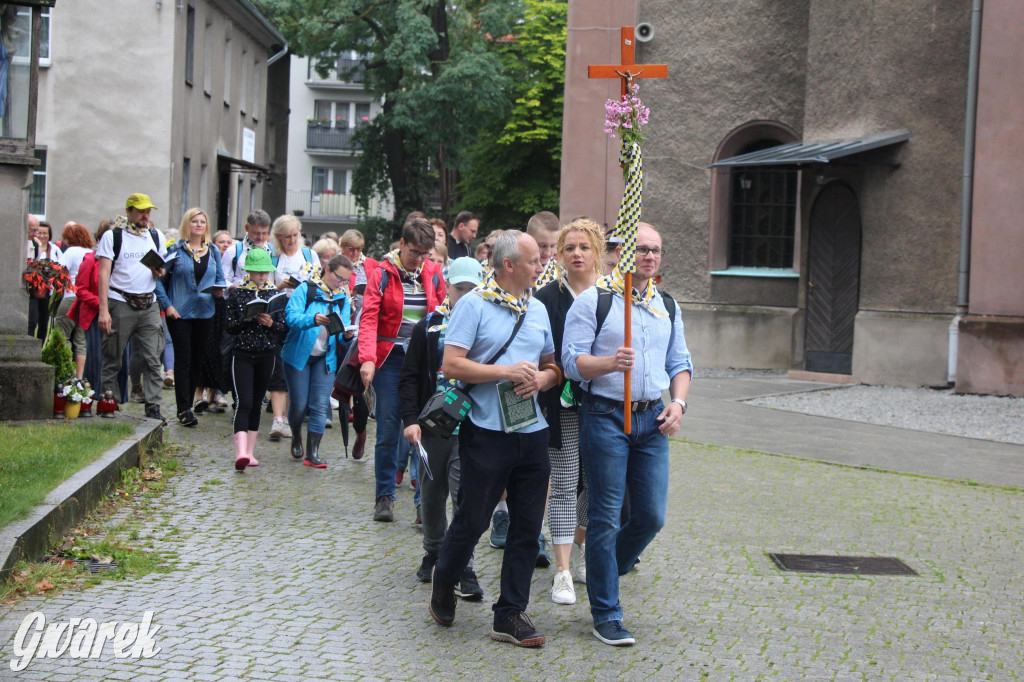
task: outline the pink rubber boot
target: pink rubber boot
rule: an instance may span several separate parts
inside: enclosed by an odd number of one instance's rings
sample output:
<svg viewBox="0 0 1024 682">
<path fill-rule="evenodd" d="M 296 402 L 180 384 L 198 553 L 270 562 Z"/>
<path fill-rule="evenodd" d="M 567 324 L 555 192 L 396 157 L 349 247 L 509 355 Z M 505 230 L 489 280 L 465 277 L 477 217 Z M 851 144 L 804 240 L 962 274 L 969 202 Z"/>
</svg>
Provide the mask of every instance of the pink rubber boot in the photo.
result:
<svg viewBox="0 0 1024 682">
<path fill-rule="evenodd" d="M 255 467 L 259 465 L 259 463 L 256 459 L 253 454 L 258 435 L 258 431 L 248 431 L 247 448 L 247 455 L 249 459 L 249 467 Z"/>
<path fill-rule="evenodd" d="M 243 431 L 234 433 L 234 439 L 236 451 L 235 467 L 236 471 L 244 471 L 246 467 L 250 464 L 250 458 L 247 452 L 247 433 Z"/>
</svg>

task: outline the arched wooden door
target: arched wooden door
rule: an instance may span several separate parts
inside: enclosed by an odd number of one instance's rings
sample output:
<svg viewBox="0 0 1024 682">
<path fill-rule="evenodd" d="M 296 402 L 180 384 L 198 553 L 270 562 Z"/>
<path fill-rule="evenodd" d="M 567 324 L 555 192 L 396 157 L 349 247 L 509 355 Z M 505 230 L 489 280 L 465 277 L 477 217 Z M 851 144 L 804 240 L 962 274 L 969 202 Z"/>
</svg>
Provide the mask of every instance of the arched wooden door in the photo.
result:
<svg viewBox="0 0 1024 682">
<path fill-rule="evenodd" d="M 812 207 L 809 224 L 809 247 L 807 313 L 805 340 L 805 370 L 843 374 L 851 374 L 855 319 L 858 308 L 861 247 L 861 222 L 857 197 L 848 185 L 837 182 L 828 185 L 819 193 Z"/>
</svg>

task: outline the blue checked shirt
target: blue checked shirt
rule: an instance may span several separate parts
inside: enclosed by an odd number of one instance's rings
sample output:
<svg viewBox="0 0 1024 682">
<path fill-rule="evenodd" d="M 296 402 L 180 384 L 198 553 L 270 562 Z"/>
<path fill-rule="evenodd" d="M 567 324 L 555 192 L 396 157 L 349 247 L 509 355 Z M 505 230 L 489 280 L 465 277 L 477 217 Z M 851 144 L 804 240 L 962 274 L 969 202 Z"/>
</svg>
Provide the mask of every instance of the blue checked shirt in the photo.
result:
<svg viewBox="0 0 1024 682">
<path fill-rule="evenodd" d="M 693 372 L 690 354 L 686 345 L 680 310 L 676 305 L 674 333 L 660 293 L 656 292 L 650 305 L 664 314 L 659 318 L 644 308 L 634 304 L 632 308 L 632 347 L 636 353 L 632 376 L 632 401 L 659 400 L 669 387 L 671 378 L 683 371 Z M 603 324 L 599 335 L 595 338 L 598 289 L 592 286 L 579 295 L 568 312 L 565 322 L 562 357 L 565 374 L 571 379 L 582 382 L 582 388 L 607 399 L 619 401 L 623 399 L 623 373 L 615 372 L 598 377 L 589 382 L 584 380 L 577 366 L 577 359 L 582 355 L 592 355 L 598 357 L 613 356 L 624 341 L 624 302 L 621 296 L 613 295 L 609 313 Z"/>
</svg>

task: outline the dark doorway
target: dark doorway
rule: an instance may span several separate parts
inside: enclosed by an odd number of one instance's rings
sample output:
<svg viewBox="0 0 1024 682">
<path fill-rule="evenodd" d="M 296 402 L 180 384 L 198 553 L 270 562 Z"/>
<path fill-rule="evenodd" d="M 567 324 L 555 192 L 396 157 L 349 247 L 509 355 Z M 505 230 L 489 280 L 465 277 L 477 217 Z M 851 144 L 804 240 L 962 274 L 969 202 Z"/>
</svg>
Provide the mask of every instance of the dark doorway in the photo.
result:
<svg viewBox="0 0 1024 682">
<path fill-rule="evenodd" d="M 809 225 L 809 245 L 807 315 L 805 342 L 805 370 L 851 375 L 855 317 L 858 310 L 861 245 L 861 222 L 857 197 L 849 186 L 838 182 L 827 185 L 818 195 L 811 210 Z"/>
<path fill-rule="evenodd" d="M 229 222 L 230 192 L 230 166 L 228 163 L 218 162 L 218 187 L 216 201 L 216 214 L 217 218 L 216 229 L 230 231 Z"/>
</svg>

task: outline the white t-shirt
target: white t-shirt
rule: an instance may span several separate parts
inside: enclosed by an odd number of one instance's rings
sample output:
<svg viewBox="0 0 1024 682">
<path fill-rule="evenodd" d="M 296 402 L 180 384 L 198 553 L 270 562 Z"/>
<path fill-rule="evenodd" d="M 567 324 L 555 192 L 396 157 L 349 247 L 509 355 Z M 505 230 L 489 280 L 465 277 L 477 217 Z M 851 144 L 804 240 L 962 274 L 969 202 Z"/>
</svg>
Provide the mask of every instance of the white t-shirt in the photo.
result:
<svg viewBox="0 0 1024 682">
<path fill-rule="evenodd" d="M 306 262 L 301 246 L 294 255 L 290 256 L 283 253 L 278 253 L 279 258 L 276 270 L 274 274 L 274 282 L 278 287 L 292 276 L 301 282 L 307 278 L 300 273 Z M 290 298 L 293 290 L 289 289 L 287 291 Z"/>
<path fill-rule="evenodd" d="M 71 246 L 63 253 L 62 258 L 63 265 L 68 269 L 71 280 L 73 284 L 77 278 L 81 263 L 86 254 L 90 252 L 90 249 L 78 246 Z M 69 292 L 65 294 L 65 298 L 75 298 L 75 292 Z"/>
<path fill-rule="evenodd" d="M 53 242 L 48 242 L 49 254 L 49 259 L 58 263 L 63 264 L 62 254 L 59 247 Z M 36 246 L 33 240 L 27 240 L 27 258 L 32 259 L 36 259 Z M 39 247 L 38 258 L 47 258 L 47 245 Z"/>
<path fill-rule="evenodd" d="M 96 251 L 96 258 L 106 258 L 113 261 L 109 284 L 108 297 L 112 300 L 125 301 L 114 289 L 118 289 L 131 294 L 139 294 L 152 293 L 155 289 L 156 281 L 151 270 L 140 262 L 142 257 L 155 247 L 161 257 L 166 257 L 165 236 L 157 229 L 158 242 L 155 246 L 148 230 L 140 236 L 133 235 L 126 230 L 122 230 L 122 244 L 120 254 L 116 261 L 113 257 L 113 230 L 109 230 L 102 236 Z"/>
</svg>

